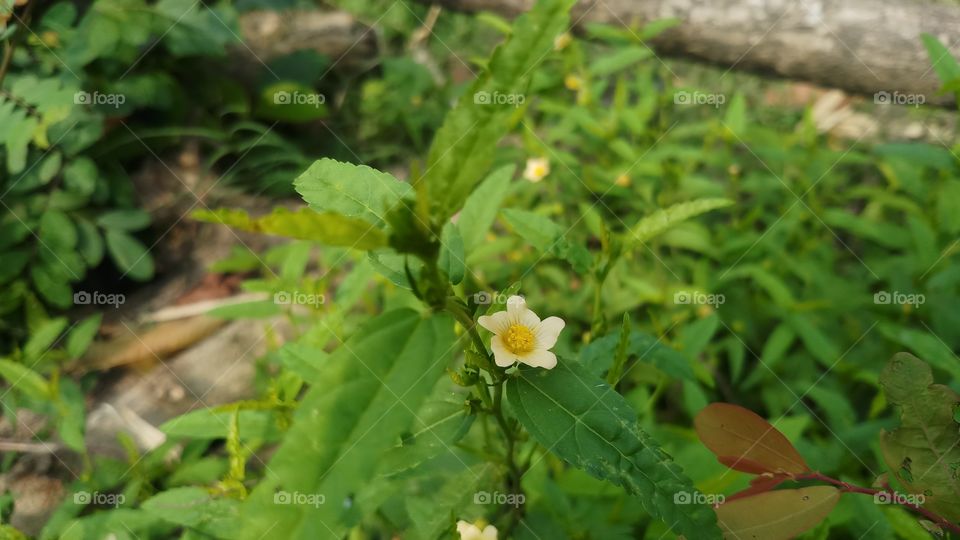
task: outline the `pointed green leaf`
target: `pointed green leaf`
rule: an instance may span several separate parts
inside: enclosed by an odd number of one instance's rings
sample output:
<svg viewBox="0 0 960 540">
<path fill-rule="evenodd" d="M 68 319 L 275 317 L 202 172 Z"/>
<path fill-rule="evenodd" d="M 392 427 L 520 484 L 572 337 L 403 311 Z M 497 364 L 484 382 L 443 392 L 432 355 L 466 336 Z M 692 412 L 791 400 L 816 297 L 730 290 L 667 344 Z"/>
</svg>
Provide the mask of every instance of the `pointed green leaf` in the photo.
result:
<svg viewBox="0 0 960 540">
<path fill-rule="evenodd" d="M 628 492 L 638 497 L 645 510 L 688 538 L 718 538 L 720 533 L 713 510 L 701 504 L 678 505 L 677 494 L 695 492 L 692 482 L 655 441 L 638 426 L 635 413 L 624 398 L 603 381 L 575 362 L 561 360 L 553 370 L 523 369 L 507 382 L 507 394 L 510 406 L 522 424 L 536 441 L 564 460 L 594 476 L 621 486 Z"/>
<path fill-rule="evenodd" d="M 452 321 L 446 316 L 423 316 L 411 310 L 404 309 L 390 312 L 371 320 L 355 335 L 338 349 L 319 369 L 319 379 L 314 381 L 295 414 L 294 422 L 267 468 L 267 478 L 251 495 L 244 512 L 247 517 L 243 538 L 261 538 L 272 530 L 282 530 L 286 539 L 310 539 L 342 536 L 359 515 L 373 512 L 376 508 L 358 508 L 353 497 L 375 478 L 382 458 L 411 429 L 415 416 L 449 362 L 455 338 Z M 275 504 L 276 496 L 284 493 L 323 497 L 322 505 Z"/>
<path fill-rule="evenodd" d="M 664 232 L 675 225 L 691 218 L 715 209 L 731 206 L 733 201 L 726 199 L 701 199 L 693 201 L 681 203 L 657 211 L 643 219 L 627 233 L 627 242 L 642 243 Z"/>
<path fill-rule="evenodd" d="M 350 217 L 356 217 L 377 225 L 385 222 L 385 213 L 401 199 L 412 192 L 411 186 L 398 180 L 391 175 L 363 165 L 355 165 L 326 158 L 317 161 L 295 180 L 294 184 L 297 191 L 311 208 L 319 212 L 334 212 Z"/>
<path fill-rule="evenodd" d="M 272 213 L 255 218 L 251 217 L 243 210 L 225 209 L 196 211 L 193 215 L 195 219 L 215 223 L 220 223 L 241 230 L 315 241 L 328 245 L 341 246 L 364 250 L 374 249 L 386 245 L 386 237 L 381 231 L 366 221 L 331 212 L 318 213 L 308 208 L 301 208 L 294 212 L 284 208 L 276 208 Z"/>
</svg>

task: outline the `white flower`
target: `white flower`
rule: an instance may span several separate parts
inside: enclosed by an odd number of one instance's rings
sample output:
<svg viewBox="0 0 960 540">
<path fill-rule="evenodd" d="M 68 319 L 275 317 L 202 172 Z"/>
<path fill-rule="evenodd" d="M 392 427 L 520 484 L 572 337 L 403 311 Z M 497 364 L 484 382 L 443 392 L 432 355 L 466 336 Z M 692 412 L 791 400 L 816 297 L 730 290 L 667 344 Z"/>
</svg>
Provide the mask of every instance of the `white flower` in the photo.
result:
<svg viewBox="0 0 960 540">
<path fill-rule="evenodd" d="M 558 317 L 549 317 L 541 321 L 538 316 L 526 307 L 525 300 L 520 296 L 511 296 L 507 302 L 507 310 L 479 317 L 478 322 L 482 327 L 494 333 L 491 344 L 496 364 L 501 367 L 507 367 L 518 361 L 531 366 L 551 369 L 557 365 L 556 355 L 548 350 L 556 344 L 559 335 L 565 325 L 564 321 Z"/>
<path fill-rule="evenodd" d="M 460 535 L 460 540 L 497 540 L 497 536 L 498 532 L 495 526 L 491 525 L 487 525 L 482 529 L 476 525 L 460 519 L 457 524 L 457 530 Z"/>
<path fill-rule="evenodd" d="M 523 177 L 531 182 L 538 182 L 550 173 L 550 166 L 548 158 L 531 158 L 527 160 L 524 172 Z"/>
</svg>

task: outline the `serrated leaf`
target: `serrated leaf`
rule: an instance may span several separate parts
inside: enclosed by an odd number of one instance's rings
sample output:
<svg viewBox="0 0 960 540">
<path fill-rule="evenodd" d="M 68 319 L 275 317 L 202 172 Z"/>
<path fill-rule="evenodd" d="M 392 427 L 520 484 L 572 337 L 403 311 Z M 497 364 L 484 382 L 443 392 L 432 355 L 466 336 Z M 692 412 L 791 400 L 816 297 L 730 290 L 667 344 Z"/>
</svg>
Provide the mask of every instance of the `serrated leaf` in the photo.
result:
<svg viewBox="0 0 960 540">
<path fill-rule="evenodd" d="M 317 161 L 294 181 L 294 185 L 297 191 L 311 208 L 319 212 L 334 212 L 350 217 L 356 217 L 377 225 L 385 222 L 386 212 L 402 198 L 412 194 L 412 186 L 398 180 L 391 175 L 363 165 L 355 165 L 326 158 Z"/>
<path fill-rule="evenodd" d="M 728 502 L 719 506 L 716 510 L 719 525 L 728 539 L 788 540 L 816 526 L 830 514 L 840 497 L 840 492 L 832 486 L 814 486 L 805 488 L 770 491 Z"/>
<path fill-rule="evenodd" d="M 294 212 L 284 208 L 277 208 L 272 213 L 254 218 L 250 217 L 245 210 L 224 209 L 196 211 L 193 215 L 194 219 L 227 225 L 236 229 L 318 242 L 328 245 L 341 246 L 364 250 L 375 249 L 386 245 L 386 237 L 380 230 L 365 221 L 331 212 L 320 213 L 308 208 L 301 208 Z"/>
<path fill-rule="evenodd" d="M 637 243 L 645 242 L 669 229 L 675 225 L 691 218 L 715 209 L 731 206 L 733 201 L 726 199 L 700 199 L 693 201 L 681 203 L 657 211 L 639 221 L 626 235 L 628 242 Z"/>
<path fill-rule="evenodd" d="M 244 512 L 247 517 L 243 538 L 258 538 L 278 526 L 286 538 L 301 539 L 343 535 L 353 518 L 343 510 L 356 501 L 351 498 L 374 478 L 384 455 L 412 425 L 415 415 L 449 362 L 455 338 L 451 319 L 445 316 L 425 317 L 411 310 L 401 309 L 384 314 L 371 320 L 335 352 L 319 369 L 319 380 L 315 380 L 295 413 L 294 422 L 267 468 L 267 477 L 248 499 Z M 274 489 L 323 496 L 325 503 L 318 506 L 274 504 Z M 364 513 L 376 510 L 353 507 L 353 512 Z"/>
<path fill-rule="evenodd" d="M 776 474 L 800 474 L 808 471 L 809 467 L 796 449 L 783 434 L 756 413 L 736 405 L 725 403 L 712 403 L 701 411 L 694 420 L 697 435 L 706 447 L 715 454 L 720 462 L 733 469 L 753 474 L 771 473 Z"/>
<path fill-rule="evenodd" d="M 447 115 L 430 148 L 425 175 L 421 180 L 426 184 L 431 204 L 431 214 L 439 223 L 444 223 L 458 210 L 489 168 L 496 145 L 510 127 L 509 121 L 517 109 L 514 105 L 500 104 L 489 98 L 498 95 L 525 95 L 529 80 L 536 68 L 553 48 L 555 38 L 566 29 L 573 0 L 543 0 L 536 3 L 532 9 L 515 20 L 511 37 L 494 51 L 487 69 L 462 96 L 455 109 Z"/>
<path fill-rule="evenodd" d="M 534 439 L 559 457 L 594 476 L 621 486 L 628 492 L 637 497 L 645 510 L 670 526 L 677 532 L 692 538 L 716 538 L 720 536 L 713 512 L 703 504 L 679 505 L 674 497 L 680 492 L 695 492 L 693 485 L 680 468 L 637 424 L 636 415 L 624 398 L 603 381 L 575 362 L 561 360 L 553 370 L 521 369 L 507 384 L 507 396 L 511 409 Z"/>
<path fill-rule="evenodd" d="M 880 384 L 889 403 L 900 408 L 900 426 L 894 430 L 881 432 L 881 450 L 888 467 L 910 493 L 925 495 L 924 506 L 955 522 L 960 520 L 960 427 L 954 418 L 954 412 L 960 401 L 960 395 L 944 385 L 935 384 L 931 368 L 923 361 L 907 353 L 898 353 L 887 364 L 880 376 Z"/>
</svg>

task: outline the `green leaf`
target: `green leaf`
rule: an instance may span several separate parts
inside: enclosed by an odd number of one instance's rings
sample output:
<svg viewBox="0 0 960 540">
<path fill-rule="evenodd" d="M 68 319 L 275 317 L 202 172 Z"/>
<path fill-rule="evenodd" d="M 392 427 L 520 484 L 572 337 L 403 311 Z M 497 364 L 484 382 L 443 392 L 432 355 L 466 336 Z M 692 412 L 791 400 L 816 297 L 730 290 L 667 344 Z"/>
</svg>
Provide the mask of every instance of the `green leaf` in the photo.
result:
<svg viewBox="0 0 960 540">
<path fill-rule="evenodd" d="M 64 169 L 63 179 L 65 187 L 69 190 L 85 196 L 89 196 L 95 191 L 97 179 L 99 174 L 96 165 L 91 159 L 83 157 L 72 160 Z"/>
<path fill-rule="evenodd" d="M 695 376 L 686 357 L 679 352 L 664 344 L 655 336 L 638 331 L 632 330 L 626 350 L 627 357 L 636 357 L 638 361 L 649 363 L 673 378 L 695 380 Z M 621 336 L 613 333 L 594 340 L 581 349 L 580 362 L 593 374 L 599 376 L 611 368 L 615 359 Z"/>
<path fill-rule="evenodd" d="M 469 253 L 482 244 L 484 237 L 494 221 L 501 205 L 507 193 L 511 179 L 515 172 L 516 166 L 511 164 L 497 169 L 488 176 L 467 199 L 457 221 L 463 240 L 465 252 Z"/>
<path fill-rule="evenodd" d="M 317 161 L 294 181 L 294 185 L 297 191 L 311 208 L 319 212 L 335 212 L 350 217 L 356 217 L 377 225 L 385 222 L 386 212 L 402 198 L 412 193 L 411 185 L 398 180 L 391 175 L 363 165 L 355 165 L 326 158 Z"/>
<path fill-rule="evenodd" d="M 144 501 L 141 506 L 142 510 L 161 519 L 216 538 L 229 539 L 239 538 L 243 531 L 244 523 L 241 517 L 241 506 L 239 501 L 226 498 L 216 498 L 203 488 L 195 487 L 185 487 L 164 491 Z"/>
<path fill-rule="evenodd" d="M 576 363 L 561 361 L 553 370 L 523 369 L 507 382 L 507 395 L 511 409 L 536 441 L 564 460 L 596 477 L 610 481 L 636 496 L 646 511 L 689 538 L 720 538 L 720 533 L 713 510 L 701 504 L 679 505 L 675 496 L 682 492 L 695 493 L 693 485 L 680 468 L 637 424 L 636 415 L 624 398 L 603 381 Z"/>
<path fill-rule="evenodd" d="M 519 235 L 528 243 L 542 253 L 548 253 L 570 262 L 576 272 L 582 274 L 588 272 L 593 259 L 586 248 L 567 239 L 565 229 L 545 216 L 529 211 L 510 208 L 503 210 L 503 214 Z"/>
<path fill-rule="evenodd" d="M 441 248 L 438 259 L 439 268 L 444 271 L 453 285 L 459 284 L 465 276 L 466 268 L 463 240 L 460 234 L 459 229 L 455 224 L 448 222 L 444 227 L 442 231 L 441 242 Z"/>
<path fill-rule="evenodd" d="M 118 229 L 108 229 L 105 234 L 107 250 L 119 269 L 131 278 L 138 281 L 145 281 L 151 279 L 154 274 L 154 261 L 143 244 L 132 236 Z"/>
<path fill-rule="evenodd" d="M 69 379 L 61 379 L 59 383 L 59 395 L 57 401 L 57 407 L 59 415 L 57 422 L 57 430 L 60 437 L 67 446 L 78 452 L 84 452 L 85 446 L 84 436 L 85 422 L 85 396 L 77 383 Z"/>
<path fill-rule="evenodd" d="M 677 224 L 691 218 L 715 209 L 731 206 L 733 201 L 726 199 L 700 199 L 693 201 L 681 203 L 659 210 L 644 218 L 628 232 L 628 241 L 634 243 L 643 243 L 662 233 Z"/>
<path fill-rule="evenodd" d="M 82 356 L 92 342 L 96 334 L 99 329 L 102 318 L 102 314 L 95 314 L 85 319 L 74 327 L 67 336 L 66 349 L 71 359 L 76 359 Z"/>
<path fill-rule="evenodd" d="M 230 12 L 218 9 L 219 15 L 205 4 L 188 0 L 160 0 L 155 6 L 155 12 L 164 17 L 158 17 L 159 26 L 158 31 L 165 47 L 173 54 L 178 56 L 199 55 L 224 55 L 226 45 L 239 40 L 234 17 L 227 16 Z"/>
<path fill-rule="evenodd" d="M 318 242 L 328 245 L 341 246 L 364 250 L 375 249 L 386 245 L 386 237 L 380 230 L 363 220 L 352 218 L 333 212 L 318 213 L 308 208 L 301 208 L 294 212 L 284 208 L 276 208 L 272 213 L 255 218 L 250 217 L 245 210 L 219 209 L 214 211 L 201 210 L 194 213 L 193 217 L 199 220 L 227 225 L 236 229 Z"/>
<path fill-rule="evenodd" d="M 921 39 L 928 53 L 932 66 L 942 83 L 946 84 L 960 78 L 960 65 L 952 55 L 949 49 L 941 43 L 937 37 L 927 33 L 922 33 Z"/>
<path fill-rule="evenodd" d="M 411 497 L 406 500 L 406 507 L 411 518 L 412 526 L 403 537 L 415 540 L 435 540 L 452 527 L 455 521 L 453 517 L 462 509 L 473 503 L 475 494 L 493 481 L 495 467 L 489 463 L 479 463 L 462 471 L 458 474 L 449 476 L 439 489 L 420 497 Z"/>
<path fill-rule="evenodd" d="M 117 229 L 125 231 L 135 231 L 140 230 L 148 226 L 150 222 L 150 215 L 146 212 L 142 210 L 114 210 L 100 215 L 95 221 L 98 225 L 105 228 Z"/>
<path fill-rule="evenodd" d="M 443 124 L 437 132 L 429 152 L 425 176 L 420 180 L 425 182 L 431 203 L 431 214 L 439 223 L 444 223 L 459 209 L 490 166 L 496 145 L 509 129 L 510 119 L 516 111 L 515 105 L 498 103 L 491 98 L 498 95 L 511 96 L 525 95 L 529 80 L 535 69 L 552 50 L 555 38 L 566 29 L 573 0 L 541 0 L 529 11 L 515 20 L 511 37 L 494 51 L 487 69 L 463 95 L 454 110 L 447 114 Z"/>
<path fill-rule="evenodd" d="M 68 320 L 62 316 L 57 318 L 46 321 L 31 333 L 31 337 L 24 346 L 23 351 L 24 357 L 32 361 L 40 359 L 43 355 L 56 341 L 60 336 L 68 324 Z"/>
<path fill-rule="evenodd" d="M 251 495 L 245 509 L 245 538 L 259 538 L 271 530 L 283 530 L 284 538 L 303 539 L 343 535 L 357 516 L 373 512 L 376 508 L 357 508 L 353 496 L 375 478 L 384 454 L 409 430 L 419 409 L 448 364 L 455 338 L 452 321 L 446 316 L 423 316 L 411 310 L 401 309 L 384 314 L 371 320 L 344 344 L 320 367 L 320 378 L 314 381 L 295 414 L 293 425 L 267 468 L 267 478 Z M 274 504 L 274 490 L 279 488 L 284 492 L 323 496 L 325 503 L 318 506 Z M 354 502 L 349 512 L 343 511 Z"/>
<path fill-rule="evenodd" d="M 382 459 L 381 474 L 390 475 L 410 469 L 445 452 L 451 452 L 456 443 L 467 433 L 475 418 L 466 402 L 436 401 L 428 401 L 417 413 L 415 421 L 409 433 L 402 438 L 401 445 L 391 449 Z"/>
<path fill-rule="evenodd" d="M 621 47 L 613 50 L 610 55 L 605 55 L 590 64 L 589 71 L 593 76 L 603 77 L 626 69 L 640 61 L 650 58 L 654 56 L 652 49 L 646 46 L 631 46 L 629 47 Z"/>
<path fill-rule="evenodd" d="M 9 383 L 11 387 L 23 392 L 25 394 L 35 400 L 42 401 L 50 398 L 49 386 L 45 378 L 38 373 L 23 365 L 4 358 L 0 358 L 0 377 L 2 377 Z"/>
<path fill-rule="evenodd" d="M 894 430 L 881 432 L 881 448 L 884 459 L 890 470 L 910 493 L 923 494 L 925 498 L 923 506 L 955 522 L 960 519 L 960 426 L 954 419 L 954 410 L 960 403 L 960 395 L 944 385 L 934 383 L 931 368 L 923 361 L 907 353 L 898 353 L 887 364 L 880 376 L 880 384 L 889 403 L 900 407 L 900 426 Z"/>
</svg>

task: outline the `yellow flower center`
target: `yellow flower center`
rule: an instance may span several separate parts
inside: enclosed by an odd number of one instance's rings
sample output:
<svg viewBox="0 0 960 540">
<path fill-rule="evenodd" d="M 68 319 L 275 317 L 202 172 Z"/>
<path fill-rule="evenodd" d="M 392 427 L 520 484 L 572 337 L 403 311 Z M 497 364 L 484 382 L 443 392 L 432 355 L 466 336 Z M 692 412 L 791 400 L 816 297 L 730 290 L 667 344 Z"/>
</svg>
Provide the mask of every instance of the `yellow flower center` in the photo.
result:
<svg viewBox="0 0 960 540">
<path fill-rule="evenodd" d="M 532 351 L 535 343 L 535 338 L 533 332 L 526 326 L 519 324 L 513 324 L 507 330 L 503 337 L 503 341 L 507 349 L 514 354 L 524 354 Z"/>
</svg>

